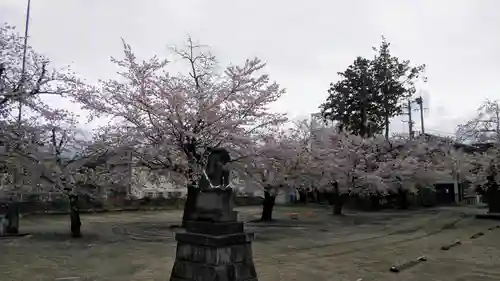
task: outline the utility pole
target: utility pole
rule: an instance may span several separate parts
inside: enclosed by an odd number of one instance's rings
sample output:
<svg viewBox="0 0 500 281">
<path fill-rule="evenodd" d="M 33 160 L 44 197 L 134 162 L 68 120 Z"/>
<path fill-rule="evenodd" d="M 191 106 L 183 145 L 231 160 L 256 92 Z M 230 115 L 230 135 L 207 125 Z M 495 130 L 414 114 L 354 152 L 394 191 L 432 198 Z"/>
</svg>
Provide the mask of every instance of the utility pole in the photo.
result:
<svg viewBox="0 0 500 281">
<path fill-rule="evenodd" d="M 413 129 L 412 112 L 412 103 L 411 99 L 408 99 L 407 110 L 408 110 L 407 115 L 408 113 L 408 118 L 409 134 L 409 138 L 412 139 L 413 137 Z"/>
<path fill-rule="evenodd" d="M 496 132 L 497 142 L 500 138 L 500 110 L 498 102 L 496 102 L 495 105 L 495 110 Z"/>
<path fill-rule="evenodd" d="M 27 54 L 28 35 L 29 27 L 30 12 L 31 0 L 28 0 L 27 4 L 26 13 L 25 27 L 24 40 L 23 52 L 22 63 L 20 87 L 21 96 L 19 101 L 18 110 L 18 125 L 20 125 L 22 117 L 22 94 L 25 90 L 24 88 L 25 82 L 25 78 Z"/>
<path fill-rule="evenodd" d="M 4 86 L 5 88 L 4 83 L 3 76 L 5 69 L 5 64 L 2 62 L 0 62 L 0 93 L 1 95 L 4 91 Z"/>
<path fill-rule="evenodd" d="M 24 39 L 23 54 L 22 61 L 21 80 L 23 80 L 22 82 L 24 82 L 24 79 L 26 64 L 27 49 L 28 37 L 29 26 L 30 12 L 30 8 L 31 0 L 28 0 L 26 11 L 25 28 Z"/>
<path fill-rule="evenodd" d="M 18 128 L 21 128 L 22 116 L 23 101 L 25 88 L 25 78 L 27 54 L 28 42 L 29 19 L 30 17 L 30 8 L 31 0 L 28 0 L 27 4 L 26 13 L 25 25 L 24 40 L 23 50 L 22 65 L 18 90 L 19 92 L 15 94 L 19 97 L 18 104 L 18 109 L 17 124 Z M 18 177 L 18 173 L 17 169 L 13 174 L 13 179 L 14 185 L 17 189 L 19 188 Z"/>
<path fill-rule="evenodd" d="M 424 134 L 425 132 L 424 120 L 424 116 L 423 99 L 421 95 L 420 97 L 416 98 L 415 101 L 419 106 L 420 115 L 421 127 L 421 133 Z"/>
</svg>

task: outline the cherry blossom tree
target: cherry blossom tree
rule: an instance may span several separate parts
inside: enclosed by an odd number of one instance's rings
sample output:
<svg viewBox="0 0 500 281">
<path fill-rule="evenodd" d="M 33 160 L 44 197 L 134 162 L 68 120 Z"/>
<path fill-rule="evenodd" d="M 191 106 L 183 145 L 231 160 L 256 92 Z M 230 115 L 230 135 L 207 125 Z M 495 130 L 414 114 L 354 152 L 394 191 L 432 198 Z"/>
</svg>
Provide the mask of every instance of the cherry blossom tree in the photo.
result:
<svg viewBox="0 0 500 281">
<path fill-rule="evenodd" d="M 392 144 L 397 148 L 396 152 L 389 155 L 388 159 L 379 165 L 381 173 L 385 175 L 394 175 L 397 179 L 397 183 L 393 187 L 392 192 L 396 186 L 396 191 L 402 196 L 406 193 L 414 193 L 424 188 L 429 188 L 433 189 L 433 184 L 443 180 L 447 180 L 455 183 L 455 190 L 459 189 L 458 185 L 468 182 L 474 185 L 481 183 L 481 177 L 484 183 L 485 177 L 482 177 L 479 172 L 481 167 L 489 166 L 482 163 L 486 160 L 483 154 L 477 153 L 467 147 L 460 145 L 449 139 L 443 138 L 429 138 L 424 136 L 414 139 L 399 139 Z"/>
<path fill-rule="evenodd" d="M 37 147 L 36 135 L 40 132 L 37 127 L 44 122 L 65 119 L 66 112 L 49 107 L 43 100 L 43 95 L 54 95 L 63 96 L 84 84 L 68 69 L 52 69 L 48 59 L 33 50 L 30 46 L 26 46 L 26 50 L 24 54 L 24 38 L 10 25 L 6 24 L 0 27 L 0 143 L 7 151 L 0 160 L 0 166 L 6 167 L 5 163 L 8 162 L 11 168 L 27 164 L 22 155 L 26 155 L 32 146 Z M 7 174 L 7 178 L 13 175 L 6 172 L 12 171 L 3 169 L 2 173 Z M 19 165 L 14 163 L 19 155 Z M 16 179 L 13 184 L 20 182 Z"/>
<path fill-rule="evenodd" d="M 427 187 L 433 189 L 433 185 L 440 180 L 450 180 L 457 184 L 464 181 L 484 183 L 488 172 L 477 172 L 482 168 L 492 166 L 484 163 L 495 159 L 494 152 L 490 151 L 490 157 L 464 150 L 461 146 L 447 139 L 436 139 L 423 136 L 419 138 L 411 139 L 399 137 L 388 141 L 381 137 L 363 138 L 343 132 L 338 133 L 331 130 L 323 130 L 322 134 L 315 132 L 310 133 L 313 137 L 309 148 L 313 161 L 309 170 L 316 171 L 316 182 L 320 183 L 321 188 L 333 191 L 334 213 L 341 214 L 342 206 L 349 195 L 353 195 L 372 199 L 372 205 L 376 206 L 381 198 L 397 198 L 399 206 L 405 209 L 408 205 L 407 196 L 411 193 L 415 194 Z"/>
<path fill-rule="evenodd" d="M 463 124 L 459 125 L 456 132 L 457 138 L 462 141 L 481 142 L 498 142 L 500 139 L 500 108 L 499 101 L 495 100 L 486 100 L 478 107 L 476 116 L 472 119 Z"/>
<path fill-rule="evenodd" d="M 3 180 L 2 189 L 16 193 L 30 192 L 39 189 L 42 185 L 43 178 L 50 178 L 55 174 L 62 173 L 59 169 L 53 170 L 55 165 L 48 165 L 47 156 L 53 154 L 48 147 L 50 142 L 46 142 L 44 138 L 60 130 L 47 124 L 62 122 L 68 118 L 68 112 L 51 107 L 45 102 L 43 97 L 47 95 L 56 95 L 62 98 L 67 94 L 83 86 L 83 82 L 76 77 L 69 68 L 53 69 L 48 58 L 36 52 L 29 46 L 25 46 L 23 37 L 17 33 L 13 26 L 6 24 L 0 28 L 0 171 Z M 8 205 L 15 205 L 14 201 Z"/>
<path fill-rule="evenodd" d="M 82 170 L 85 164 L 89 163 L 89 157 L 82 157 L 71 159 L 63 156 L 69 149 L 68 145 L 70 142 L 70 134 L 66 131 L 58 133 L 58 128 L 54 127 L 47 131 L 47 126 L 42 127 L 33 127 L 31 132 L 33 137 L 30 139 L 16 139 L 13 137 L 9 140 L 15 140 L 15 143 L 2 146 L 0 155 L 3 163 L 3 172 L 6 177 L 9 184 L 4 191 L 12 191 L 16 193 L 25 193 L 45 191 L 54 192 L 59 192 L 67 195 L 70 200 L 71 214 L 71 229 L 74 237 L 80 237 L 80 223 L 77 205 L 77 190 L 75 178 L 80 180 L 89 178 L 90 174 Z"/>
<path fill-rule="evenodd" d="M 41 164 L 40 175 L 36 177 L 43 180 L 45 184 L 43 186 L 50 190 L 54 190 L 64 194 L 68 197 L 70 209 L 71 233 L 74 238 L 81 237 L 81 223 L 78 203 L 79 195 L 79 191 L 77 187 L 77 182 L 84 175 L 79 173 L 87 160 L 77 158 L 69 159 L 64 157 L 64 153 L 71 153 L 71 150 L 68 146 L 76 139 L 71 139 L 72 136 L 69 130 L 60 130 L 60 127 L 51 126 L 49 131 L 47 143 L 47 148 L 44 152 L 46 153 L 44 159 L 38 163 Z"/>
<path fill-rule="evenodd" d="M 36 154 L 36 150 L 40 145 L 37 138 L 37 132 L 36 128 L 26 126 L 20 127 L 16 124 L 10 124 L 6 122 L 3 122 L 2 127 L 2 141 L 0 144 L 0 169 L 3 175 L 2 192 L 14 191 L 19 188 L 21 189 L 26 188 L 32 185 L 30 173 L 33 169 L 31 159 L 38 154 Z"/>
<path fill-rule="evenodd" d="M 447 166 L 442 164 L 442 161 L 447 160 L 442 148 L 437 147 L 435 143 L 429 141 L 423 138 L 411 139 L 399 138 L 392 141 L 389 148 L 383 156 L 376 170 L 376 174 L 384 181 L 389 193 L 395 195 L 401 208 L 408 208 L 407 198 L 408 194 L 416 194 L 419 189 L 428 187 L 433 184 L 439 179 L 450 176 L 451 170 L 447 169 Z M 440 156 L 438 160 L 432 158 L 437 151 Z"/>
<path fill-rule="evenodd" d="M 252 184 L 262 189 L 264 194 L 262 214 L 260 221 L 272 221 L 273 206 L 274 207 L 277 195 L 281 193 L 289 193 L 291 189 L 301 185 L 308 177 L 308 170 L 310 162 L 310 158 L 307 152 L 307 142 L 294 130 L 284 130 L 260 141 L 256 141 L 256 148 L 258 152 L 242 161 L 235 169 L 246 177 L 249 184 Z"/>
<path fill-rule="evenodd" d="M 54 118 L 58 112 L 47 106 L 42 97 L 45 95 L 54 95 L 63 96 L 81 87 L 84 83 L 68 68 L 52 69 L 48 58 L 34 51 L 31 46 L 27 46 L 26 56 L 24 53 L 24 38 L 16 30 L 12 25 L 4 24 L 0 29 L 0 119 L 6 121 L 20 121 L 22 112 L 20 108 L 24 107 L 29 117 L 37 117 Z"/>
<path fill-rule="evenodd" d="M 472 188 L 479 194 L 485 198 L 489 208 L 489 212 L 496 213 L 500 212 L 500 188 L 498 183 L 500 179 L 498 171 L 500 170 L 500 150 L 497 144 L 483 153 L 477 154 L 473 158 L 468 160 L 473 163 L 471 164 L 473 173 L 468 178 L 469 181 L 473 183 Z"/>
<path fill-rule="evenodd" d="M 255 161 L 248 161 L 242 165 L 243 169 L 238 173 L 243 174 L 245 183 L 250 184 L 264 191 L 263 192 L 262 211 L 260 221 L 272 221 L 272 214 L 275 203 L 276 196 L 283 191 L 286 177 L 278 172 L 278 166 L 274 159 L 269 158 L 265 156 L 260 156 L 251 158 Z"/>
<path fill-rule="evenodd" d="M 113 178 L 122 178 L 124 175 L 119 175 L 108 169 L 101 159 L 109 150 L 101 145 L 92 145 L 78 137 L 78 131 L 75 126 L 74 120 L 69 119 L 42 123 L 32 123 L 31 126 L 23 125 L 22 130 L 27 136 L 19 139 L 19 134 L 10 137 L 11 142 L 1 147 L 0 155 L 3 160 L 4 173 L 9 180 L 8 188 L 17 193 L 27 193 L 44 191 L 60 193 L 66 195 L 70 204 L 71 232 L 74 237 L 81 237 L 80 228 L 81 224 L 78 205 L 78 199 L 82 194 L 96 200 L 95 192 L 100 189 L 107 188 L 113 184 Z M 18 124 L 13 124 L 12 133 L 19 129 Z M 76 150 L 80 152 L 74 156 Z"/>
<path fill-rule="evenodd" d="M 47 191 L 54 191 L 66 195 L 69 201 L 69 206 L 72 236 L 76 238 L 81 237 L 81 225 L 79 203 L 80 197 L 85 197 L 91 200 L 98 200 L 102 194 L 123 184 L 122 179 L 129 178 L 130 174 L 128 170 L 111 168 L 112 166 L 127 165 L 128 159 L 121 159 L 114 157 L 116 153 L 121 151 L 101 143 L 89 142 L 79 136 L 78 131 L 73 127 L 66 127 L 51 125 L 46 125 L 48 128 L 42 136 L 43 147 L 37 151 L 39 156 L 33 159 L 36 164 L 38 173 L 33 173 L 32 177 L 39 180 L 40 188 Z"/>
<path fill-rule="evenodd" d="M 313 170 L 318 171 L 318 181 L 321 188 L 329 189 L 333 194 L 334 214 L 339 215 L 342 213 L 342 207 L 350 193 L 364 196 L 371 196 L 385 191 L 387 187 L 379 176 L 374 172 L 377 167 L 377 150 L 379 146 L 379 138 L 365 138 L 344 132 L 336 132 L 332 130 L 323 135 L 312 140 L 310 151 L 315 163 Z"/>
<path fill-rule="evenodd" d="M 180 184 L 188 184 L 188 198 L 184 209 L 185 219 L 192 210 L 192 195 L 198 179 L 201 175 L 210 148 L 221 147 L 228 149 L 234 162 L 249 157 L 250 148 L 253 144 L 253 137 L 286 121 L 285 115 L 269 112 L 269 105 L 279 99 L 284 93 L 277 83 L 271 82 L 269 76 L 261 73 L 266 65 L 259 58 L 248 59 L 240 66 L 230 65 L 222 73 L 214 56 L 203 46 L 195 43 L 188 37 L 186 48 L 180 49 L 172 48 L 179 61 L 185 63 L 189 70 L 187 74 L 172 74 L 167 71 L 168 61 L 155 57 L 143 62 L 137 59 L 130 45 L 124 43 L 124 59 L 111 59 L 121 70 L 119 78 L 101 82 L 99 86 L 87 89 L 74 95 L 75 100 L 80 102 L 91 112 L 93 117 L 108 116 L 115 118 L 116 123 L 127 129 L 128 134 L 133 136 L 129 145 L 143 155 L 142 161 L 152 169 L 180 175 Z"/>
<path fill-rule="evenodd" d="M 364 138 L 343 132 L 339 133 L 330 131 L 328 135 L 313 140 L 311 151 L 317 167 L 311 169 L 322 173 L 318 177 L 318 182 L 322 183 L 322 188 L 330 189 L 333 193 L 334 214 L 341 214 L 343 204 L 349 195 L 368 198 L 372 201 L 372 207 L 377 208 L 380 199 L 389 195 L 397 195 L 400 207 L 407 208 L 407 193 L 417 193 L 417 187 L 432 184 L 438 179 L 451 174 L 451 170 L 444 163 L 446 159 L 441 157 L 439 161 L 432 161 L 432 152 L 437 150 L 443 152 L 435 144 L 423 139 L 412 140 L 400 138 L 389 141 L 381 137 Z"/>
</svg>

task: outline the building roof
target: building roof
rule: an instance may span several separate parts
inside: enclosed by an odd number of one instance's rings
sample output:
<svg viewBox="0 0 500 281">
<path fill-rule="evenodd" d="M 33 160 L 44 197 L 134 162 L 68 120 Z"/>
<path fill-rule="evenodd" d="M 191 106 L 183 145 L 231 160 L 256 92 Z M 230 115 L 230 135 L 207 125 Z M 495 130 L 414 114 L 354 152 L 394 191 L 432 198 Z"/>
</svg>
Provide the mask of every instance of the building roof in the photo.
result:
<svg viewBox="0 0 500 281">
<path fill-rule="evenodd" d="M 484 143 L 466 144 L 457 142 L 451 139 L 451 138 L 434 135 L 432 134 L 424 133 L 423 136 L 428 139 L 433 139 L 447 141 L 452 142 L 454 147 L 457 149 L 461 149 L 465 152 L 470 153 L 481 153 L 485 152 L 495 144 L 491 143 Z"/>
<path fill-rule="evenodd" d="M 485 152 L 489 149 L 493 147 L 496 144 L 492 143 L 475 143 L 470 146 L 472 146 L 479 152 Z"/>
</svg>

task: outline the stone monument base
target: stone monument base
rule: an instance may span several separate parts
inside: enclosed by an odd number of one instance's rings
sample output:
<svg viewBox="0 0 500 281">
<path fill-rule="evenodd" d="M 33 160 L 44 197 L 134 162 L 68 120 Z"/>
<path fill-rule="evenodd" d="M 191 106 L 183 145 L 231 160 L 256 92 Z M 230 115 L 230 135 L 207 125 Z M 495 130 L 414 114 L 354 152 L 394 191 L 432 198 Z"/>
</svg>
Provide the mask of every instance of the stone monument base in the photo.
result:
<svg viewBox="0 0 500 281">
<path fill-rule="evenodd" d="M 253 233 L 245 233 L 243 229 L 243 223 L 239 222 L 212 222 L 192 221 L 186 223 L 186 233 L 176 233 L 177 246 L 176 259 L 172 271 L 170 281 L 258 281 L 252 255 L 251 242 L 253 239 Z"/>
</svg>

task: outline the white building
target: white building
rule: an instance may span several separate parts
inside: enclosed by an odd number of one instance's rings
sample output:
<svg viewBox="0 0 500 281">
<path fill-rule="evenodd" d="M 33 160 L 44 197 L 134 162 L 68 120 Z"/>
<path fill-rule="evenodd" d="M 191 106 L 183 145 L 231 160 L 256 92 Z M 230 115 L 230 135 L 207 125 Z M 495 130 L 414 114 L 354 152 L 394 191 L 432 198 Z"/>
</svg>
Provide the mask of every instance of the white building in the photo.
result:
<svg viewBox="0 0 500 281">
<path fill-rule="evenodd" d="M 168 198 L 173 197 L 177 198 L 184 197 L 187 193 L 187 188 L 183 185 L 175 184 L 173 180 L 171 179 L 170 174 L 163 175 L 159 175 L 152 172 L 145 170 L 147 169 L 134 168 L 133 170 L 132 183 L 130 193 L 130 195 L 137 198 L 150 197 L 163 197 Z"/>
<path fill-rule="evenodd" d="M 331 134 L 332 131 L 336 129 L 336 123 L 332 121 L 328 120 L 324 120 L 320 113 L 313 113 L 312 115 L 311 113 L 310 125 L 309 130 L 310 128 L 310 133 L 309 148 L 312 149 L 314 141 L 316 140 L 320 141 L 321 140 L 327 135 Z"/>
<path fill-rule="evenodd" d="M 324 128 L 335 128 L 336 123 L 334 121 L 328 120 L 324 120 L 324 119 L 321 114 L 322 113 L 312 113 L 311 115 L 310 113 L 311 121 L 310 123 L 311 129 Z"/>
<path fill-rule="evenodd" d="M 137 198 L 148 197 L 184 197 L 187 193 L 187 189 L 186 187 L 187 183 L 183 184 L 176 183 L 171 179 L 169 175 L 158 175 L 143 169 L 141 172 L 138 168 L 134 168 L 132 184 L 130 195 Z M 253 184 L 246 181 L 234 170 L 231 174 L 231 182 L 230 184 L 236 194 L 240 195 L 259 196 L 261 190 Z"/>
</svg>

